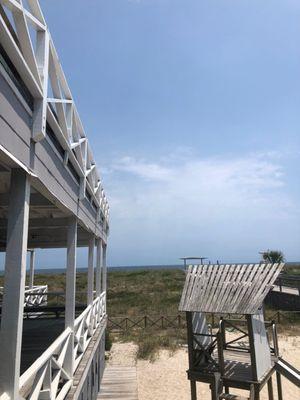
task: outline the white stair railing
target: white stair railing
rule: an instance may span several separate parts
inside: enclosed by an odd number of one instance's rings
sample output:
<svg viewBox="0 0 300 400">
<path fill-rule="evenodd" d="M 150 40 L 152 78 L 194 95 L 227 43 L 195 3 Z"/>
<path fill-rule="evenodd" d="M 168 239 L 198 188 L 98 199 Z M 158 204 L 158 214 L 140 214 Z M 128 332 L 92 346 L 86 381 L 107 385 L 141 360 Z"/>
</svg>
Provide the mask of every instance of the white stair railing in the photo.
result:
<svg viewBox="0 0 300 400">
<path fill-rule="evenodd" d="M 72 332 L 71 328 L 67 328 L 54 342 L 20 377 L 20 397 L 27 400 L 63 400 L 66 396 L 73 382 L 73 376 L 69 376 L 65 368 L 67 350 L 69 346 Z M 77 368 L 82 357 L 96 330 L 106 314 L 106 293 L 104 292 L 76 318 L 74 325 L 74 373 Z"/>
<path fill-rule="evenodd" d="M 70 328 L 67 328 L 54 342 L 20 377 L 20 396 L 28 400 L 48 399 L 51 400 L 63 400 L 65 397 L 72 384 L 72 377 L 67 374 L 65 370 L 65 364 L 66 354 L 70 338 L 72 332 Z"/>
<path fill-rule="evenodd" d="M 106 297 L 106 293 L 102 292 L 100 296 L 95 299 L 92 304 L 87 307 L 76 319 L 74 325 L 74 371 L 76 370 L 81 359 L 95 331 L 98 327 L 106 312 L 105 307 Z"/>
</svg>

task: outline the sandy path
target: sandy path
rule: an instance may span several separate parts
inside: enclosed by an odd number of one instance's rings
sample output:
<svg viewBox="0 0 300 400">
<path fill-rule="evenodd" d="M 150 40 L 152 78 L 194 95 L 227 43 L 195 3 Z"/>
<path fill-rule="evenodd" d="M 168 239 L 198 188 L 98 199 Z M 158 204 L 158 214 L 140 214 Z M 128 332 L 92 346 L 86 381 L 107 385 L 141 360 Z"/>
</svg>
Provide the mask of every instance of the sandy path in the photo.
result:
<svg viewBox="0 0 300 400">
<path fill-rule="evenodd" d="M 186 370 L 188 366 L 187 359 L 187 351 L 183 349 L 178 351 L 174 354 L 171 354 L 167 351 L 161 351 L 156 361 L 152 363 L 140 360 L 137 362 L 138 380 L 138 388 L 139 400 L 190 400 L 190 394 L 189 383 L 186 377 Z M 297 368 L 300 369 L 300 337 L 285 336 L 280 336 L 279 341 L 280 352 L 283 357 Z M 283 388 L 284 400 L 300 400 L 300 389 L 295 386 L 283 378 Z M 198 388 L 198 396 L 199 400 L 210 400 L 210 392 L 207 384 L 197 384 Z M 261 400 L 268 400 L 266 387 L 262 392 Z M 274 386 L 275 399 L 277 399 L 277 394 L 275 388 L 275 379 Z M 235 391 L 234 393 L 244 393 L 241 391 Z"/>
</svg>

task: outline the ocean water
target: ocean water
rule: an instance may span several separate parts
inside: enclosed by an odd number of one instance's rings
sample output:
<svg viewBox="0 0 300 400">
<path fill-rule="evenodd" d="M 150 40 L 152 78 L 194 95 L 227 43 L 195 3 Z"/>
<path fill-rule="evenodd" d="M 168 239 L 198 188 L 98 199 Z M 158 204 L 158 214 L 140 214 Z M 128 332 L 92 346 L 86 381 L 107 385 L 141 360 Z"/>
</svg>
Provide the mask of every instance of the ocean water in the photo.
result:
<svg viewBox="0 0 300 400">
<path fill-rule="evenodd" d="M 180 265 L 154 265 L 132 266 L 108 266 L 108 271 L 112 271 L 116 272 L 121 271 L 126 271 L 147 270 L 172 269 L 184 269 L 183 265 L 178 264 Z M 44 274 L 48 275 L 59 274 L 63 274 L 67 271 L 66 270 L 62 268 L 48 268 L 38 269 L 39 268 L 35 269 L 35 274 Z M 87 268 L 82 268 L 78 267 L 76 270 L 78 272 L 87 272 Z M 4 274 L 3 270 L 0 271 L 0 276 Z"/>
</svg>

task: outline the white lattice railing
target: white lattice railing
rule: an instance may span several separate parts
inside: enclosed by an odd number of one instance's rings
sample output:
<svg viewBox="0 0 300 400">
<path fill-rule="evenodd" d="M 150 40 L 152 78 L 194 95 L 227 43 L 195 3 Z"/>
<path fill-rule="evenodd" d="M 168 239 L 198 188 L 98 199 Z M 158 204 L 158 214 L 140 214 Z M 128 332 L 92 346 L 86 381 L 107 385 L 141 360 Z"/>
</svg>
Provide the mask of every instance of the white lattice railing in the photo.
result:
<svg viewBox="0 0 300 400">
<path fill-rule="evenodd" d="M 74 371 L 76 370 L 79 363 L 93 335 L 95 331 L 98 327 L 106 312 L 106 293 L 102 291 L 102 294 L 94 300 L 92 305 L 90 305 L 79 315 L 75 321 L 74 326 Z"/>
<path fill-rule="evenodd" d="M 20 397 L 29 400 L 47 399 L 56 400 L 63 400 L 65 397 L 72 384 L 72 377 L 67 374 L 65 368 L 66 355 L 72 331 L 68 327 L 55 341 L 20 377 Z"/>
<path fill-rule="evenodd" d="M 72 333 L 71 329 L 67 328 L 55 341 L 20 377 L 20 397 L 29 400 L 38 400 L 42 399 L 57 400 L 63 400 L 66 396 L 73 382 L 73 377 L 66 372 L 66 355 L 70 348 L 70 340 Z M 104 292 L 92 302 L 94 303 L 88 306 L 77 318 L 74 323 L 74 373 L 93 335 L 106 314 L 106 293 Z"/>
<path fill-rule="evenodd" d="M 60 144 L 64 152 L 63 162 L 66 166 L 69 160 L 80 178 L 80 198 L 86 197 L 86 188 L 89 192 L 92 200 L 103 213 L 104 220 L 108 223 L 109 215 L 109 205 L 101 183 L 100 174 L 97 167 L 71 92 L 69 87 L 56 50 L 45 20 L 38 0 L 0 0 L 1 11 L 0 18 L 0 32 L 1 44 L 33 98 L 33 110 L 23 101 L 25 107 L 32 116 L 32 138 L 36 143 L 46 139 L 47 125 L 51 127 L 56 139 Z M 15 90 L 17 96 L 21 101 L 23 97 L 18 86 Z M 3 74 L 7 75 L 4 69 Z"/>
<path fill-rule="evenodd" d="M 29 288 L 27 285 L 25 288 L 25 295 L 24 306 L 27 307 L 34 306 L 38 306 L 47 304 L 47 298 L 48 286 L 46 285 L 41 285 L 39 286 L 34 286 L 33 288 Z"/>
<path fill-rule="evenodd" d="M 47 304 L 47 298 L 48 286 L 46 285 L 37 285 L 32 288 L 28 288 L 30 287 L 28 286 L 25 287 L 24 298 L 24 307 L 36 306 L 43 305 Z M 1 303 L 4 291 L 4 287 L 0 287 L 0 303 Z"/>
</svg>

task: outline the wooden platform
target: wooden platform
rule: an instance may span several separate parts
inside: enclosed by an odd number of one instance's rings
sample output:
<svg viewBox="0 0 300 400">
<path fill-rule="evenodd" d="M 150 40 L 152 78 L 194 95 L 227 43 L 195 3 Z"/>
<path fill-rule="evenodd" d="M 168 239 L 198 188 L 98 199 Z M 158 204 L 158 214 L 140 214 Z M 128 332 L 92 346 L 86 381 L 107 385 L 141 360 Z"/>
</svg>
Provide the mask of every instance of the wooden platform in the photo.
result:
<svg viewBox="0 0 300 400">
<path fill-rule="evenodd" d="M 38 318 L 34 319 L 28 319 L 24 320 L 23 325 L 22 349 L 21 356 L 21 373 L 31 366 L 34 361 L 45 351 L 64 330 L 64 318 L 59 318 L 41 319 Z"/>
<path fill-rule="evenodd" d="M 137 372 L 135 366 L 108 366 L 105 370 L 101 385 L 100 392 L 98 396 L 98 400 L 138 400 L 137 381 Z"/>
</svg>

